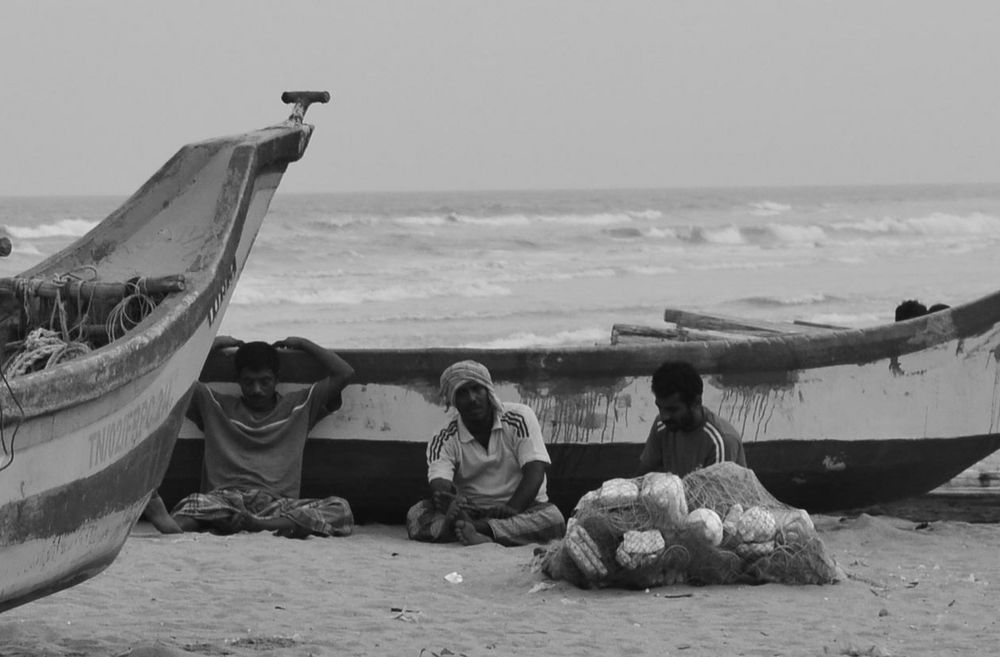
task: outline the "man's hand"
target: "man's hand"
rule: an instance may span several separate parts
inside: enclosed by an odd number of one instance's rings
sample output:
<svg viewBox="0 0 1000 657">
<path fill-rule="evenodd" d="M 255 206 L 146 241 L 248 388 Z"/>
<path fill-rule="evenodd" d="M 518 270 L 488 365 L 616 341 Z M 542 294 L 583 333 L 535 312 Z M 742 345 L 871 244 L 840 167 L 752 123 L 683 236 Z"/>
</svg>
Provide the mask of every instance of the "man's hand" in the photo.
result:
<svg viewBox="0 0 1000 657">
<path fill-rule="evenodd" d="M 431 498 L 435 511 L 444 514 L 448 512 L 450 505 L 458 498 L 457 489 L 451 480 L 442 478 L 436 478 L 429 482 L 431 490 Z"/>
<path fill-rule="evenodd" d="M 452 501 L 455 499 L 455 495 L 447 491 L 435 490 L 432 494 L 432 500 L 435 511 L 443 514 L 447 512 Z"/>
<path fill-rule="evenodd" d="M 277 341 L 272 344 L 276 349 L 291 349 L 304 350 L 304 344 L 307 339 L 296 336 L 290 336 L 282 340 Z"/>
<path fill-rule="evenodd" d="M 212 350 L 220 350 L 230 348 L 237 348 L 243 345 L 244 342 L 231 336 L 220 335 L 215 337 L 212 346 Z"/>
</svg>

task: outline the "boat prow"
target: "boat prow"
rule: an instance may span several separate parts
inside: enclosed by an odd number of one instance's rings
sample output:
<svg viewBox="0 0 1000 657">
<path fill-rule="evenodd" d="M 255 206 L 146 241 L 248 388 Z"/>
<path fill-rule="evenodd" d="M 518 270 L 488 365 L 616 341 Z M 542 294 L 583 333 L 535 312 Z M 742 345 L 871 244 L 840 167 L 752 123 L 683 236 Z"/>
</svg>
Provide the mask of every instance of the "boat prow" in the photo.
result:
<svg viewBox="0 0 1000 657">
<path fill-rule="evenodd" d="M 0 280 L 5 384 L 0 390 L 2 415 L 0 465 L 0 612 L 92 577 L 112 562 L 166 470 L 193 382 L 197 378 L 272 197 L 288 164 L 302 157 L 313 129 L 301 120 L 307 105 L 329 99 L 324 92 L 303 92 L 287 97 L 296 106 L 288 120 L 263 130 L 186 145 L 115 212 L 73 244 L 16 277 Z"/>
</svg>

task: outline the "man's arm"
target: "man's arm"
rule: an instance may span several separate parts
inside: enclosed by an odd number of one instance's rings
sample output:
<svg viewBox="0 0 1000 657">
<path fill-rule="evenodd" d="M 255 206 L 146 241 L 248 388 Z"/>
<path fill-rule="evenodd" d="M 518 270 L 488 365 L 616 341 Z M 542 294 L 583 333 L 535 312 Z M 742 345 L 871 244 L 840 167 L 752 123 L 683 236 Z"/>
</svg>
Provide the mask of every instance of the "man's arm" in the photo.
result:
<svg viewBox="0 0 1000 657">
<path fill-rule="evenodd" d="M 204 393 L 205 388 L 203 384 L 196 380 L 192 385 L 194 389 L 190 402 L 186 410 L 186 417 L 197 425 L 199 429 L 204 429 L 203 416 L 201 405 L 204 395 L 209 393 Z M 211 348 L 209 356 L 215 352 L 230 348 L 238 348 L 244 342 L 230 336 L 223 335 L 219 335 L 214 338 Z"/>
<path fill-rule="evenodd" d="M 440 478 L 431 479 L 429 483 L 431 490 L 431 497 L 435 510 L 441 513 L 445 513 L 455 496 L 454 487 L 453 483 L 450 479 Z"/>
<path fill-rule="evenodd" d="M 211 350 L 216 351 L 231 348 L 237 348 L 243 345 L 244 342 L 231 336 L 223 335 L 218 335 L 214 338 Z"/>
<path fill-rule="evenodd" d="M 521 480 L 511 497 L 505 505 L 512 511 L 516 513 L 521 513 L 534 501 L 543 482 L 548 464 L 542 461 L 530 461 L 521 468 L 522 475 Z"/>
<path fill-rule="evenodd" d="M 662 445 L 657 430 L 658 422 L 654 422 L 640 456 L 638 470 L 636 476 L 641 476 L 647 473 L 664 469 L 663 468 Z"/>
<path fill-rule="evenodd" d="M 296 349 L 306 352 L 326 369 L 327 375 L 323 388 L 324 401 L 327 408 L 336 408 L 339 404 L 340 394 L 354 373 L 353 368 L 333 351 L 321 347 L 310 340 L 302 337 L 292 336 L 272 344 L 276 348 Z"/>
</svg>

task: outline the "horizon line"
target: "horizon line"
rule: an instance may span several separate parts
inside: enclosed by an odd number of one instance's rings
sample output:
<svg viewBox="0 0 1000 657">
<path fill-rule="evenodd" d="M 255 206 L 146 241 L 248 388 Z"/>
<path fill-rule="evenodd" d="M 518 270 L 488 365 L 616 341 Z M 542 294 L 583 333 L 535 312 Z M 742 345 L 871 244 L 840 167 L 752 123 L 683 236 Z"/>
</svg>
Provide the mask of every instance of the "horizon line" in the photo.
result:
<svg viewBox="0 0 1000 657">
<path fill-rule="evenodd" d="M 279 188 L 275 195 L 337 195 L 370 194 L 402 195 L 409 194 L 463 194 L 508 193 L 573 192 L 630 192 L 655 191 L 736 190 L 785 190 L 808 189 L 865 188 L 964 187 L 988 187 L 1000 185 L 1000 181 L 981 182 L 918 182 L 896 183 L 816 183 L 794 184 L 743 184 L 719 185 L 640 186 L 547 187 L 492 187 L 476 188 L 376 189 L 290 190 Z M 127 197 L 132 193 L 78 193 L 60 192 L 21 194 L 0 194 L 0 198 L 13 199 L 38 198 L 94 198 Z"/>
</svg>

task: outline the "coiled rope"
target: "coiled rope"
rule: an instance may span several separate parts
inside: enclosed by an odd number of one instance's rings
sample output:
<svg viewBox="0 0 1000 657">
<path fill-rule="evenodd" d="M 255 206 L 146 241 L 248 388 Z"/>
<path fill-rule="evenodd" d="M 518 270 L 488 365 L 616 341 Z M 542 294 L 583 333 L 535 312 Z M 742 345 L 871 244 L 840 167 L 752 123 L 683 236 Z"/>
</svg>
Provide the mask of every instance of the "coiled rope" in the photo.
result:
<svg viewBox="0 0 1000 657">
<path fill-rule="evenodd" d="M 47 325 L 34 328 L 27 334 L 22 348 L 4 363 L 2 371 L 5 376 L 15 377 L 43 369 L 47 369 L 90 352 L 92 348 L 85 340 L 85 328 L 94 296 L 87 300 L 85 311 L 82 296 L 77 293 L 76 306 L 80 310 L 80 314 L 73 326 L 69 326 L 69 319 L 62 293 L 57 291 Z M 127 289 L 131 290 L 109 311 L 105 325 L 108 338 L 112 340 L 118 339 L 143 320 L 157 305 L 156 299 L 139 291 L 144 289 L 144 277 L 130 280 Z M 30 324 L 31 316 L 29 298 L 38 284 L 19 281 L 19 293 L 24 301 L 25 316 Z M 73 272 L 52 278 L 55 283 L 65 283 L 72 279 L 83 280 Z"/>
<path fill-rule="evenodd" d="M 129 330 L 139 323 L 156 308 L 157 302 L 150 296 L 139 291 L 144 288 L 145 278 L 137 278 L 130 281 L 128 287 L 133 291 L 125 297 L 109 311 L 106 326 L 107 333 L 110 339 L 117 339 L 125 334 Z"/>
<path fill-rule="evenodd" d="M 28 333 L 23 348 L 4 365 L 4 375 L 10 377 L 16 377 L 35 370 L 35 364 L 44 360 L 45 364 L 40 369 L 46 369 L 55 365 L 72 359 L 91 351 L 90 347 L 86 343 L 74 341 L 65 341 L 58 332 L 44 327 L 37 327 Z"/>
</svg>

